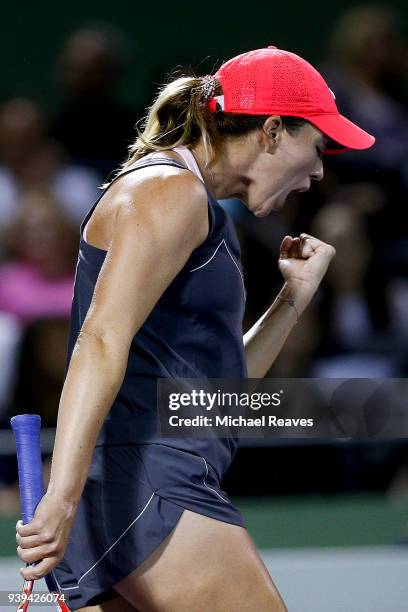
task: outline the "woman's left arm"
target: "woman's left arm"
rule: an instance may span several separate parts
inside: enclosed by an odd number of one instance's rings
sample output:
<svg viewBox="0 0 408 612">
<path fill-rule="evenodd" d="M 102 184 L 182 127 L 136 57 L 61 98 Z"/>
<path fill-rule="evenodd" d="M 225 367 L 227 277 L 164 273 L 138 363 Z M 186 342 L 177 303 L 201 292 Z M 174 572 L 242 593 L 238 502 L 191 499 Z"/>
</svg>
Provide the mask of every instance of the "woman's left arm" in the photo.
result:
<svg viewBox="0 0 408 612">
<path fill-rule="evenodd" d="M 263 378 L 275 360 L 293 327 L 311 300 L 327 270 L 329 264 L 335 253 L 334 247 L 323 242 L 314 237 L 307 234 L 302 234 L 297 239 L 286 235 L 280 246 L 279 268 L 285 281 L 282 289 L 273 303 L 265 313 L 244 336 L 245 351 L 249 378 Z"/>
</svg>

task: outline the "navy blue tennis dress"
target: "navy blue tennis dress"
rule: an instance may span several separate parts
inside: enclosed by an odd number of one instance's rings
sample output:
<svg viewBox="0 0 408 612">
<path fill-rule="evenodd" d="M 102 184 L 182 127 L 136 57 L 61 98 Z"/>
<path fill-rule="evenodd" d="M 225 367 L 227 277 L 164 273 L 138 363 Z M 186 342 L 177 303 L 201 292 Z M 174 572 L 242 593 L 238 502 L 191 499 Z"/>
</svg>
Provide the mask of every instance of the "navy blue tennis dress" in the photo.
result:
<svg viewBox="0 0 408 612">
<path fill-rule="evenodd" d="M 220 480 L 231 462 L 237 447 L 236 439 L 159 438 L 156 431 L 156 382 L 158 378 L 245 378 L 247 374 L 244 355 L 242 327 L 245 293 L 238 240 L 231 220 L 216 200 L 208 192 L 209 232 L 203 244 L 193 251 L 186 264 L 163 294 L 147 319 L 132 341 L 124 381 L 100 433 L 87 480 L 78 508 L 64 559 L 54 570 L 55 577 L 72 610 L 109 600 L 117 594 L 112 587 L 139 566 L 169 535 L 186 509 L 229 523 L 244 526 L 242 516 L 220 488 Z M 74 290 L 67 361 L 69 362 L 75 343 L 91 302 L 95 285 L 107 252 L 86 243 L 83 230 L 100 198 L 88 213 L 81 226 L 81 238 Z M 150 165 L 166 165 L 187 169 L 183 165 L 168 158 L 153 157 L 140 160 L 122 175 Z M 133 307 L 125 303 L 122 308 Z"/>
</svg>

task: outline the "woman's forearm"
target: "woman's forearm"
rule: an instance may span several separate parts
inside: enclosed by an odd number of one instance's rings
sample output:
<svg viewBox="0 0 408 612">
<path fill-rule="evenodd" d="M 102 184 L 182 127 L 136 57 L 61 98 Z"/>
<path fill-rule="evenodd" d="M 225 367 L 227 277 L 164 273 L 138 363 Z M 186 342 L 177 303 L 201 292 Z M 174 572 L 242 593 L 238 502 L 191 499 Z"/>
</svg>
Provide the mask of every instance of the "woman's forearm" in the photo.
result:
<svg viewBox="0 0 408 612">
<path fill-rule="evenodd" d="M 95 445 L 103 423 L 121 386 L 127 365 L 128 351 L 118 347 L 116 343 L 91 333 L 81 332 L 72 355 L 60 402 L 50 481 L 47 493 L 58 497 L 75 506 L 80 498 L 88 472 Z"/>
<path fill-rule="evenodd" d="M 291 331 L 310 299 L 294 289 L 286 282 L 278 296 L 270 307 L 245 335 L 244 340 L 248 374 L 248 378 L 262 378 L 266 374 L 278 355 Z M 294 306 L 289 302 L 294 301 Z"/>
</svg>

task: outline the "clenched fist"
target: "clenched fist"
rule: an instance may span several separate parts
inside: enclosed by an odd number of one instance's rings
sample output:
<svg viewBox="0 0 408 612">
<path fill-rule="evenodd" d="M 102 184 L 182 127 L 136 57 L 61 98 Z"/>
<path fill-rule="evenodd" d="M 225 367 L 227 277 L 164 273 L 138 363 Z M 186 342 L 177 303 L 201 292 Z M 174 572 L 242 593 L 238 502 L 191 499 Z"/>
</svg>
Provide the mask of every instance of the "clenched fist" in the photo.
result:
<svg viewBox="0 0 408 612">
<path fill-rule="evenodd" d="M 331 260 L 334 256 L 336 251 L 333 246 L 329 245 L 306 233 L 302 233 L 299 237 L 285 236 L 280 247 L 279 268 L 284 278 L 286 284 L 296 302 L 299 313 L 302 312 L 316 291 L 327 270 Z"/>
</svg>

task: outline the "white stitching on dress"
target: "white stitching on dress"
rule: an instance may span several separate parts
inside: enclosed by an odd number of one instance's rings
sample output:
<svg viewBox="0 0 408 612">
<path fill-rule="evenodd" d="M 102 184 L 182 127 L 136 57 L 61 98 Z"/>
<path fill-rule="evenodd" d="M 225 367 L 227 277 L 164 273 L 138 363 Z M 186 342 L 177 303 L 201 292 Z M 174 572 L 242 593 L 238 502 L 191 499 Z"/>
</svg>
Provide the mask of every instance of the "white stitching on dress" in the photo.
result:
<svg viewBox="0 0 408 612">
<path fill-rule="evenodd" d="M 224 239 L 224 243 L 228 253 L 230 256 L 230 257 L 235 265 L 240 275 L 242 283 L 244 296 L 244 299 L 246 299 L 246 293 L 243 275 L 235 259 L 232 255 L 225 240 Z"/>
<path fill-rule="evenodd" d="M 79 586 L 75 586 L 71 587 L 59 587 L 61 591 L 72 590 L 79 589 Z"/>
<path fill-rule="evenodd" d="M 153 492 L 150 498 L 143 509 L 139 514 L 130 524 L 125 530 L 117 539 L 94 564 L 91 568 L 90 568 L 79 578 L 78 583 L 79 584 L 85 576 L 99 564 L 100 562 L 111 550 L 128 531 L 142 515 L 145 511 L 154 497 L 155 493 Z"/>
<path fill-rule="evenodd" d="M 231 252 L 224 238 L 216 248 L 214 252 L 210 258 L 206 262 L 199 266 L 189 271 L 194 272 L 204 267 L 214 258 L 220 247 L 224 244 L 228 254 L 235 265 L 239 273 L 241 279 L 243 290 L 244 299 L 246 299 L 246 292 L 243 275 L 239 267 L 237 262 L 231 253 Z"/>
<path fill-rule="evenodd" d="M 216 248 L 213 254 L 206 262 L 199 266 L 191 270 L 190 271 L 190 272 L 194 272 L 202 268 L 208 264 L 215 256 L 219 249 L 225 241 L 224 238 Z"/>
<path fill-rule="evenodd" d="M 208 467 L 207 463 L 204 457 L 201 457 L 203 460 L 205 464 L 206 469 L 206 473 L 203 479 L 203 483 L 205 487 L 214 493 L 223 501 L 229 503 L 228 500 L 227 500 L 220 495 L 217 491 L 209 486 L 206 482 L 206 478 L 208 475 L 209 474 Z"/>
<path fill-rule="evenodd" d="M 60 585 L 53 570 L 50 572 L 54 579 L 56 583 L 59 590 L 60 591 L 70 590 L 79 589 L 79 586 L 67 587 L 65 588 Z"/>
</svg>

